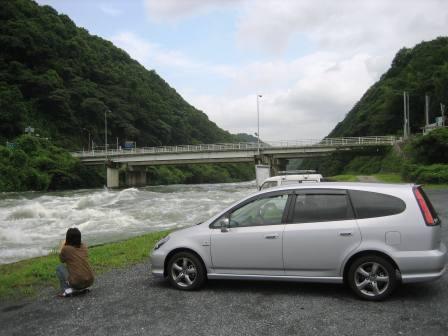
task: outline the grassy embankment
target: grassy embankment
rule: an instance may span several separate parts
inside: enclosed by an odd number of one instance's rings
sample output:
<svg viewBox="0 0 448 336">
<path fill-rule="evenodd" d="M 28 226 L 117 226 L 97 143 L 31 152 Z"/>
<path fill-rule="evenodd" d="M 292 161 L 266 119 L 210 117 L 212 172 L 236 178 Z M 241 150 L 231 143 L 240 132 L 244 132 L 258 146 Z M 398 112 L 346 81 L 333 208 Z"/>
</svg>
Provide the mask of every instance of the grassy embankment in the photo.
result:
<svg viewBox="0 0 448 336">
<path fill-rule="evenodd" d="M 383 173 L 381 174 L 376 174 L 370 175 L 376 178 L 379 182 L 388 183 L 411 183 L 405 181 L 399 173 Z M 357 175 L 351 174 L 344 174 L 340 175 L 332 176 L 328 178 L 330 181 L 339 182 L 357 182 L 358 180 Z M 448 184 L 440 184 L 422 183 L 426 189 L 448 189 Z"/>
<path fill-rule="evenodd" d="M 51 286 L 57 288 L 58 284 L 55 272 L 56 267 L 60 262 L 56 251 L 49 255 L 21 261 L 11 264 L 0 265 L 0 299 L 11 298 L 17 298 L 35 295 L 39 289 Z M 96 275 L 103 273 L 112 269 L 134 264 L 141 262 L 149 257 L 149 253 L 157 241 L 168 234 L 170 231 L 161 231 L 147 234 L 119 242 L 95 246 L 89 248 L 89 258 Z"/>
<path fill-rule="evenodd" d="M 337 175 L 328 177 L 327 180 L 333 182 L 357 182 L 358 180 L 356 175 L 348 174 L 343 174 L 341 175 Z"/>
<path fill-rule="evenodd" d="M 379 180 L 380 182 L 391 183 L 412 183 L 406 181 L 397 173 L 388 173 L 386 174 L 374 174 L 373 176 Z M 427 189 L 448 189 L 448 184 L 444 183 L 435 184 L 433 183 L 426 183 L 422 182 L 421 184 Z M 420 183 L 414 182 L 418 185 Z"/>
<path fill-rule="evenodd" d="M 425 135 L 415 135 L 405 143 L 398 143 L 392 148 L 386 150 L 361 153 L 351 152 L 337 152 L 323 158 L 304 160 L 300 168 L 318 167 L 324 176 L 330 176 L 328 180 L 345 182 L 352 181 L 365 180 L 392 183 L 413 183 L 421 184 L 429 188 L 448 189 L 448 128 L 439 128 Z M 369 179 L 358 177 L 360 176 L 370 176 Z"/>
</svg>

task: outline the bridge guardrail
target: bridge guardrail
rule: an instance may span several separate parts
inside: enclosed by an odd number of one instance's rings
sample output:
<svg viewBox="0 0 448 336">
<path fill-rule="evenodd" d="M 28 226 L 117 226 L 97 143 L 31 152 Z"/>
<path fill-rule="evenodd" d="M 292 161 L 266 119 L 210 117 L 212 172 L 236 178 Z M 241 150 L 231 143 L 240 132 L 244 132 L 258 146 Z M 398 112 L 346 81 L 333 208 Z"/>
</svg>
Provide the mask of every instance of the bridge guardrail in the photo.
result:
<svg viewBox="0 0 448 336">
<path fill-rule="evenodd" d="M 126 155 L 147 154 L 165 153 L 206 152 L 216 151 L 245 150 L 254 150 L 279 149 L 286 148 L 309 147 L 347 146 L 384 145 L 393 145 L 397 139 L 393 136 L 372 136 L 368 137 L 356 137 L 334 138 L 314 139 L 292 140 L 287 140 L 270 142 L 250 143 L 227 143 L 209 144 L 187 145 L 148 147 L 135 148 L 130 150 L 123 150 L 110 149 L 106 151 L 103 149 L 98 150 L 74 152 L 73 156 L 82 158 L 87 157 Z"/>
</svg>

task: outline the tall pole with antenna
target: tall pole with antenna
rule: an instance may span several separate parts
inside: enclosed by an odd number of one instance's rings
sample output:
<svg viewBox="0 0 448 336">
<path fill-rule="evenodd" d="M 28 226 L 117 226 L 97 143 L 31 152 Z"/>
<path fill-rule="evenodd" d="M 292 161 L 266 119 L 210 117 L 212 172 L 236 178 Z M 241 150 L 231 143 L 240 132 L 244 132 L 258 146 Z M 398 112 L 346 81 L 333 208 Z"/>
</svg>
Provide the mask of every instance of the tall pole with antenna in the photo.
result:
<svg viewBox="0 0 448 336">
<path fill-rule="evenodd" d="M 403 131 L 403 138 L 405 141 L 408 137 L 407 130 L 407 104 L 406 91 L 404 91 L 403 94 Z"/>
<path fill-rule="evenodd" d="M 260 155 L 260 126 L 259 109 L 259 98 L 260 98 L 263 96 L 258 94 L 257 97 L 257 133 L 258 155 Z"/>
</svg>

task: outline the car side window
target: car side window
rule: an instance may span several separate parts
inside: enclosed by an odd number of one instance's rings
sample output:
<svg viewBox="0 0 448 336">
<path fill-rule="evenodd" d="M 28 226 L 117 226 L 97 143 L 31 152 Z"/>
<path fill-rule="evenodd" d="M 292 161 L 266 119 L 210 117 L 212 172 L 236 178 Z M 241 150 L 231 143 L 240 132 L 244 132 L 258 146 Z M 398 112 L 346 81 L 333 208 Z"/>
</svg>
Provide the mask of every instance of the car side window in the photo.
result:
<svg viewBox="0 0 448 336">
<path fill-rule="evenodd" d="M 298 194 L 296 197 L 292 221 L 294 223 L 307 223 L 311 222 L 334 221 L 353 219 L 352 209 L 348 201 L 347 195 L 343 194 Z"/>
<path fill-rule="evenodd" d="M 230 214 L 230 227 L 244 227 L 251 226 L 270 225 L 281 224 L 284 210 L 289 196 L 285 194 L 270 197 L 260 198 L 242 206 L 231 213 Z"/>
<path fill-rule="evenodd" d="M 358 218 L 359 219 L 379 217 L 392 215 L 401 213 L 406 209 L 406 205 L 404 201 L 396 197 L 384 194 L 374 192 L 354 190 L 350 190 L 349 193 Z"/>
<path fill-rule="evenodd" d="M 271 188 L 277 186 L 277 181 L 270 181 L 263 183 L 263 184 L 260 189 L 261 190 Z"/>
</svg>

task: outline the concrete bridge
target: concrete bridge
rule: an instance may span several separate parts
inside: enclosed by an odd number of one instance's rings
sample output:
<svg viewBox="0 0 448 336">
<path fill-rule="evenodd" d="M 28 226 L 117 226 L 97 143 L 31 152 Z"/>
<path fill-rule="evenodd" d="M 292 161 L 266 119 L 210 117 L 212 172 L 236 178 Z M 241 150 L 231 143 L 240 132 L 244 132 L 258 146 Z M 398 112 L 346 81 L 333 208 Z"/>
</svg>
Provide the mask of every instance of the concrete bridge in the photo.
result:
<svg viewBox="0 0 448 336">
<path fill-rule="evenodd" d="M 119 170 L 125 171 L 125 184 L 129 186 L 141 186 L 146 185 L 146 167 L 154 165 L 167 165 L 205 163 L 220 163 L 253 162 L 257 164 L 268 164 L 271 168 L 271 174 L 275 175 L 276 171 L 283 169 L 287 159 L 324 156 L 336 151 L 359 150 L 374 147 L 392 146 L 396 142 L 396 138 L 392 136 L 329 138 L 317 140 L 302 140 L 255 143 L 234 143 L 187 145 L 137 148 L 130 150 L 118 150 L 114 149 L 85 151 L 72 153 L 72 155 L 79 158 L 85 165 L 107 165 L 107 187 L 119 187 Z"/>
</svg>

